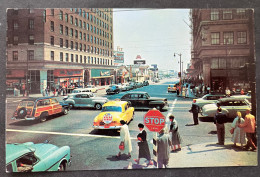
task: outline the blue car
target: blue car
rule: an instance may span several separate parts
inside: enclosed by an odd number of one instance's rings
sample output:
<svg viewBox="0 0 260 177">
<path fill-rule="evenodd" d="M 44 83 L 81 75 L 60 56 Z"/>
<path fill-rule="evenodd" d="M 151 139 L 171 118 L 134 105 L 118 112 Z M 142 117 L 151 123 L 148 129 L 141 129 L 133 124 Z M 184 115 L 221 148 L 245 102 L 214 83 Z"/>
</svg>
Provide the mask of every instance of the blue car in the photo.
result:
<svg viewBox="0 0 260 177">
<path fill-rule="evenodd" d="M 50 171 L 65 171 L 71 163 L 70 147 L 68 146 L 57 147 L 56 145 L 45 143 L 34 144 L 33 142 L 26 142 L 28 143 L 17 144 L 19 143 L 11 144 L 6 144 L 6 172 L 10 173 L 13 172 L 29 172 Z"/>
</svg>

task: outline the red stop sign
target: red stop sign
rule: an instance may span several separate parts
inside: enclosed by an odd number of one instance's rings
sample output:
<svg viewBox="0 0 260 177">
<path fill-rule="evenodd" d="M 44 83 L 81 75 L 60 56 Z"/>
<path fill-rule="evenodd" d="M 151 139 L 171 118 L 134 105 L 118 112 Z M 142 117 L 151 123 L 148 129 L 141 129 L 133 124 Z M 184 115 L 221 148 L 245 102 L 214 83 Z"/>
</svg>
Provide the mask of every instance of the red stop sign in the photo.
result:
<svg viewBox="0 0 260 177">
<path fill-rule="evenodd" d="M 162 129 L 164 128 L 165 124 L 165 118 L 163 114 L 158 110 L 153 110 L 155 109 L 151 110 L 150 110 L 145 114 L 144 119 L 144 124 L 150 131 L 154 132 L 158 132 Z"/>
</svg>

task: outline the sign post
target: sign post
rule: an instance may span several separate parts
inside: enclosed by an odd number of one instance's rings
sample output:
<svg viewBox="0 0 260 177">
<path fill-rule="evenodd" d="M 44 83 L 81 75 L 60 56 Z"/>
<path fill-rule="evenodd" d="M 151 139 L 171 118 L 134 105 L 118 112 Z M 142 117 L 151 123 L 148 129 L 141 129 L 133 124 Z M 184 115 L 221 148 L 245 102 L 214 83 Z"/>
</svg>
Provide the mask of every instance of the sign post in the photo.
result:
<svg viewBox="0 0 260 177">
<path fill-rule="evenodd" d="M 145 114 L 144 119 L 144 124 L 150 131 L 154 132 L 153 141 L 153 154 L 154 166 L 158 167 L 157 166 L 158 162 L 157 157 L 157 133 L 161 131 L 165 126 L 165 116 L 158 110 L 154 108 L 155 109 L 150 110 Z"/>
</svg>

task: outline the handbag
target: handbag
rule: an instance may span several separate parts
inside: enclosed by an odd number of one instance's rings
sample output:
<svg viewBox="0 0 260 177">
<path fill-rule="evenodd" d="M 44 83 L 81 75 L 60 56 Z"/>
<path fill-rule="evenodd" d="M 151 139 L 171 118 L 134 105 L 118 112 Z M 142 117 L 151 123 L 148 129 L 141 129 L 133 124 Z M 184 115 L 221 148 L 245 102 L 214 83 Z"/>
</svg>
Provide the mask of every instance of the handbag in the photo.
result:
<svg viewBox="0 0 260 177">
<path fill-rule="evenodd" d="M 232 128 L 231 130 L 230 128 L 230 133 L 233 134 L 234 132 L 234 128 Z"/>
<path fill-rule="evenodd" d="M 119 145 L 119 149 L 122 150 L 124 150 L 125 146 L 124 147 L 124 142 L 121 142 Z"/>
</svg>

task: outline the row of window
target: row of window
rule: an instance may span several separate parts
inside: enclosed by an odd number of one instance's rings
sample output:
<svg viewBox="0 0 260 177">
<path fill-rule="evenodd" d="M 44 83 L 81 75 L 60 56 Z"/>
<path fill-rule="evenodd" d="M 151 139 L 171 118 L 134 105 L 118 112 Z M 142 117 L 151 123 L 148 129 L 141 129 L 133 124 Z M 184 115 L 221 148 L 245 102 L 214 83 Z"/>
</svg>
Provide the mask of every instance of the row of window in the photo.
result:
<svg viewBox="0 0 260 177">
<path fill-rule="evenodd" d="M 68 16 L 70 15 L 67 13 L 66 12 L 64 16 L 63 13 L 63 12 L 64 11 L 60 10 L 59 15 L 59 19 L 62 20 L 63 20 L 63 15 L 64 17 L 66 22 L 69 22 L 70 21 L 70 24 L 75 24 L 75 26 L 80 26 L 78 27 L 82 28 L 82 24 L 84 25 L 84 20 L 83 23 L 81 22 L 83 21 L 75 17 L 75 20 L 73 15 Z M 92 16 L 94 15 L 88 13 L 87 11 L 87 14 L 84 10 L 83 17 L 97 25 L 104 28 L 105 29 L 109 30 L 109 24 L 108 24 L 95 16 Z M 110 22 L 112 25 L 112 18 L 110 18 Z M 51 13 L 53 13 L 52 15 L 54 16 L 54 11 Z M 108 18 L 106 16 L 106 18 L 108 22 Z M 110 25 L 110 29 L 112 29 L 111 27 Z M 70 16 L 70 19 L 69 18 Z"/>
<path fill-rule="evenodd" d="M 239 31 L 241 32 L 236 32 L 237 40 L 237 44 L 247 44 L 247 32 L 245 31 Z M 224 44 L 234 44 L 234 32 L 223 32 L 223 40 Z M 211 34 L 211 44 L 214 45 L 219 45 L 220 43 L 220 32 L 214 32 L 212 33 Z"/>
<path fill-rule="evenodd" d="M 108 65 L 113 65 L 112 60 L 110 59 L 99 58 L 95 57 L 85 56 L 75 54 L 74 56 L 74 54 L 70 54 L 70 59 L 69 57 L 69 53 L 65 53 L 65 56 L 63 52 L 60 52 L 60 61 L 73 62 L 78 63 L 91 64 Z M 55 54 L 54 56 L 54 51 L 51 51 L 50 56 L 52 61 L 56 60 L 54 58 Z M 75 59 L 74 57 L 75 55 Z"/>
<path fill-rule="evenodd" d="M 70 44 L 68 40 L 65 40 L 65 48 L 68 48 L 82 51 L 90 53 L 93 53 L 105 56 L 111 56 L 111 57 L 113 56 L 113 52 L 105 49 L 97 48 L 99 47 L 94 47 L 89 45 L 87 46 L 86 44 L 82 44 L 77 42 L 70 41 Z M 60 38 L 60 47 L 64 47 L 64 43 L 63 38 Z M 54 45 L 54 36 L 51 36 L 50 39 L 50 44 L 53 45 Z M 102 41 L 103 45 L 104 46 L 110 43 L 105 43 L 105 45 L 104 44 L 104 40 Z M 111 50 L 112 48 L 112 42 L 111 44 Z"/>
<path fill-rule="evenodd" d="M 75 36 L 75 38 L 78 38 L 82 40 L 82 39 L 86 41 L 86 37 L 86 33 L 84 33 L 75 29 L 75 30 L 72 28 L 71 27 L 69 31 L 69 29 L 66 25 L 64 29 L 64 26 L 60 24 L 59 32 L 63 35 L 64 34 L 71 37 Z M 110 34 L 100 29 L 95 27 L 93 28 L 91 24 L 90 29 L 90 31 L 93 32 L 98 35 L 102 37 L 102 36 L 108 39 L 112 40 L 112 34 Z M 54 28 L 54 21 L 50 21 L 50 29 L 53 33 L 55 29 Z M 89 26 L 88 25 L 87 30 L 89 30 Z M 88 34 L 87 34 L 88 37 L 90 35 Z M 88 38 L 89 40 L 89 37 Z"/>
<path fill-rule="evenodd" d="M 91 64 L 108 65 L 113 65 L 112 60 L 110 59 L 99 58 L 95 57 L 85 56 L 75 54 L 70 54 L 70 59 L 69 57 L 69 53 L 65 53 L 65 56 L 63 52 L 60 52 L 60 61 L 72 62 L 79 63 Z M 34 55 L 34 50 L 27 50 L 28 60 L 35 60 Z M 18 61 L 18 51 L 13 51 L 13 61 Z M 52 61 L 54 61 L 55 60 L 54 56 L 54 51 L 51 51 L 50 56 Z M 75 55 L 75 59 L 74 61 L 74 57 Z"/>
<path fill-rule="evenodd" d="M 211 10 L 210 14 L 210 18 L 212 21 L 224 19 L 222 20 L 232 20 L 234 15 L 235 13 L 237 18 L 246 18 L 246 10 L 244 9 L 236 9 L 236 14 L 234 10 L 230 9 L 221 10 L 217 9 L 212 9 L 214 10 Z"/>
<path fill-rule="evenodd" d="M 237 69 L 245 65 L 246 61 L 246 59 L 242 57 L 230 58 L 231 57 L 227 58 L 212 58 L 211 61 L 211 69 Z"/>
</svg>

